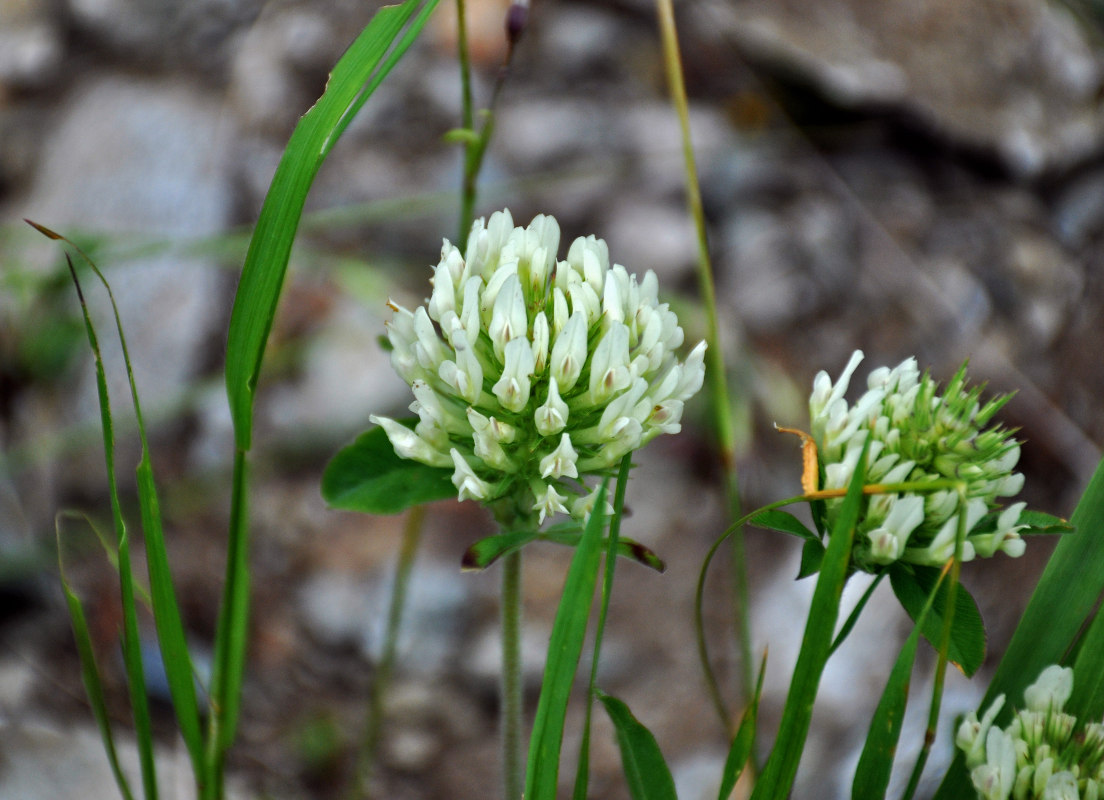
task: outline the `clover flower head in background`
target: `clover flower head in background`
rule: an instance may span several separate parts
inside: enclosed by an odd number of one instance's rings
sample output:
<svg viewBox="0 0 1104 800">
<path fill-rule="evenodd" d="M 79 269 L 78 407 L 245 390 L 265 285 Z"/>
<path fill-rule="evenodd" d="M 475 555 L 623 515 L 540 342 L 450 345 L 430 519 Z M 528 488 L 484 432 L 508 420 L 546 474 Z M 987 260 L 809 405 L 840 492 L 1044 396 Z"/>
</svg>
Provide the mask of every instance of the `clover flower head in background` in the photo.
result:
<svg viewBox="0 0 1104 800">
<path fill-rule="evenodd" d="M 1016 558 L 1025 551 L 1019 522 L 1025 503 L 1015 503 L 1001 510 L 1000 499 L 1019 493 L 1024 476 L 1014 471 L 1021 449 L 1009 430 L 990 422 L 1011 396 L 999 396 L 981 405 L 981 387 L 968 388 L 964 364 L 943 391 L 928 373 L 921 374 L 913 357 L 892 368 L 880 367 L 869 374 L 866 392 L 852 405 L 844 398 L 863 353 L 856 350 L 837 382 L 822 371 L 816 376 L 810 401 L 811 431 L 817 450 L 825 489 L 847 488 L 868 438 L 866 483 L 879 484 L 948 480 L 964 481 L 966 488 L 965 510 L 967 533 L 962 558 L 988 557 L 999 551 Z M 946 489 L 923 493 L 884 494 L 867 497 L 856 534 L 853 558 L 856 567 L 870 572 L 897 560 L 938 567 L 954 554 L 961 502 L 956 490 Z M 836 499 L 827 502 L 830 525 L 843 501 Z"/>
<path fill-rule="evenodd" d="M 1045 668 L 1034 683 L 1024 691 L 1026 709 L 1015 711 L 1012 720 L 1004 729 L 992 725 L 1006 698 L 1000 694 L 979 721 L 973 711 L 960 724 L 956 734 L 956 746 L 963 751 L 973 784 L 981 800 L 1097 800 L 1104 796 L 1104 725 L 1097 723 L 1080 724 L 1077 718 L 1063 711 L 1073 689 L 1073 669 L 1052 665 Z"/>
<path fill-rule="evenodd" d="M 598 492 L 585 484 L 585 477 L 608 475 L 624 456 L 660 434 L 679 432 L 684 403 L 702 387 L 705 342 L 694 347 L 683 362 L 675 354 L 685 338 L 675 314 L 659 299 L 656 275 L 648 270 L 641 280 L 610 260 L 606 242 L 591 236 L 573 241 L 564 260 L 557 260 L 560 228 L 552 216 L 538 216 L 526 227 L 515 227 L 508 210 L 474 222 L 464 254 L 445 240 L 427 302 L 412 311 L 391 303 L 396 316 L 387 324 L 393 368 L 412 387 L 417 424 L 412 428 L 388 417 L 371 417 L 387 434 L 398 455 L 433 466 L 451 468 L 459 497 L 487 503 L 503 521 L 536 518 L 537 525 L 558 512 L 585 518 Z"/>
</svg>

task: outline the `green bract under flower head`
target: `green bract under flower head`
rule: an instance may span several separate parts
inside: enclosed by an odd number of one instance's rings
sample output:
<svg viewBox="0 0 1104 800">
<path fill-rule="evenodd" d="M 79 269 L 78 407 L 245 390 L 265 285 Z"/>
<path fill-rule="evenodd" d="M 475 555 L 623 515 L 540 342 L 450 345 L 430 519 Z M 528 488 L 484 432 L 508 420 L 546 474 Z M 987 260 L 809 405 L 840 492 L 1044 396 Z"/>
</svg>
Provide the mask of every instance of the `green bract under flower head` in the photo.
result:
<svg viewBox="0 0 1104 800">
<path fill-rule="evenodd" d="M 420 418 L 413 430 L 387 417 L 370 418 L 384 428 L 398 455 L 433 466 L 451 468 L 459 497 L 489 503 L 503 518 L 547 517 L 559 512 L 585 517 L 597 494 L 582 482 L 586 475 L 605 475 L 625 455 L 660 434 L 679 432 L 684 402 L 700 389 L 704 375 L 704 341 L 681 363 L 674 354 L 685 336 L 668 304 L 659 304 L 657 277 L 649 270 L 640 281 L 620 265 L 610 265 L 607 243 L 592 236 L 574 240 L 564 261 L 557 261 L 560 232 L 555 218 L 537 215 L 527 228 L 515 227 L 508 210 L 474 222 L 464 255 L 446 240 L 432 278 L 433 290 L 426 304 L 412 311 L 392 303 L 396 316 L 387 324 L 394 369 L 411 386 L 416 401 L 409 407 Z"/>
<path fill-rule="evenodd" d="M 1080 724 L 1077 718 L 1062 711 L 1073 690 L 1073 669 L 1052 665 L 1045 668 L 1034 683 L 1024 691 L 1026 709 L 1016 711 L 1010 724 L 1002 730 L 992 725 L 1005 702 L 1005 695 L 998 696 L 979 721 L 974 711 L 967 715 L 956 732 L 956 746 L 964 752 L 973 784 L 981 800 L 1099 800 L 1104 794 L 1104 725 L 1097 723 Z"/>
<path fill-rule="evenodd" d="M 1000 396 L 980 405 L 981 387 L 968 388 L 964 364 L 940 396 L 938 384 L 926 372 L 922 376 L 913 357 L 892 368 L 880 367 L 869 374 L 866 392 L 851 406 L 845 398 L 851 377 L 864 355 L 857 350 L 835 384 L 824 371 L 816 376 L 810 402 L 813 438 L 817 446 L 825 489 L 847 488 L 868 437 L 866 484 L 919 483 L 953 480 L 965 484 L 966 537 L 962 554 L 963 560 L 990 556 L 999 550 L 1015 558 L 1025 551 L 1018 522 L 1025 503 L 1015 503 L 1000 511 L 997 500 L 1020 492 L 1024 476 L 1012 471 L 1019 458 L 1019 444 L 1007 429 L 989 423 L 1010 396 Z M 878 494 L 867 498 L 856 535 L 853 558 L 856 567 L 870 571 L 898 560 L 938 567 L 954 554 L 961 502 L 956 489 L 943 489 L 924 493 Z M 841 500 L 828 501 L 829 524 L 833 521 Z"/>
</svg>

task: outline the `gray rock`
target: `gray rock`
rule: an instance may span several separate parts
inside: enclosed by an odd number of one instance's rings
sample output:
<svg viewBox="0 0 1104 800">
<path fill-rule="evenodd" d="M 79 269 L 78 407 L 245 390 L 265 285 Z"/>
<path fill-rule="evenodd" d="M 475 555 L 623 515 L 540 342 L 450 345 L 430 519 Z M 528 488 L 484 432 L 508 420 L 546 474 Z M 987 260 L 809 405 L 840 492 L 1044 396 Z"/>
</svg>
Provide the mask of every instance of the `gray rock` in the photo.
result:
<svg viewBox="0 0 1104 800">
<path fill-rule="evenodd" d="M 604 229 L 612 260 L 625 266 L 641 278 L 647 269 L 655 270 L 661 287 L 673 287 L 695 268 L 698 249 L 693 224 L 683 207 L 674 204 L 628 199 L 611 209 Z"/>
<path fill-rule="evenodd" d="M 380 347 L 376 339 L 385 332 L 383 321 L 362 306 L 345 298 L 337 298 L 336 307 L 307 346 L 298 380 L 273 386 L 263 401 L 266 416 L 277 430 L 296 437 L 323 435 L 336 443 L 367 427 L 371 413 L 388 413 L 395 408 L 404 408 L 412 400 L 409 387 L 391 369 L 389 354 Z"/>
<path fill-rule="evenodd" d="M 1 0 L 0 5 L 0 89 L 28 90 L 41 88 L 56 79 L 62 59 L 64 48 L 56 18 L 51 13 L 50 4 L 41 0 Z"/>
<path fill-rule="evenodd" d="M 414 567 L 408 588 L 406 607 L 398 645 L 398 657 L 401 668 L 410 674 L 434 676 L 440 674 L 457 653 L 463 629 L 469 586 L 455 567 L 422 560 Z M 304 616 L 313 633 L 322 641 L 331 645 L 354 644 L 370 661 L 378 661 L 382 656 L 391 596 L 392 572 L 364 577 L 331 572 L 319 573 L 307 579 L 301 589 L 300 600 Z"/>
<path fill-rule="evenodd" d="M 0 797 L 24 800 L 75 800 L 117 797 L 119 793 L 98 730 L 91 724 L 69 724 L 63 728 L 37 721 L 0 719 Z M 187 751 L 182 746 L 174 750 L 158 747 L 155 752 L 161 791 L 167 795 L 185 800 L 196 797 Z M 132 787 L 141 787 L 136 748 L 131 737 L 119 734 L 116 743 L 123 769 Z M 232 778 L 227 796 L 241 800 L 248 796 Z"/>
<path fill-rule="evenodd" d="M 100 264 L 115 290 L 142 399 L 148 410 L 178 398 L 199 365 L 209 338 L 218 334 L 228 313 L 227 276 L 208 262 L 173 253 L 172 245 L 219 232 L 230 220 L 232 197 L 226 169 L 231 131 L 215 103 L 184 84 L 173 82 L 140 82 L 108 76 L 79 86 L 62 110 L 59 124 L 42 148 L 41 165 L 28 198 L 19 205 L 22 214 L 64 233 L 75 228 L 107 234 Z M 124 413 L 129 401 L 120 355 L 114 345 L 114 323 L 100 293 L 90 283 L 86 287 L 97 314 L 116 411 Z M 155 255 L 123 261 L 110 249 L 136 240 L 166 243 Z M 59 261 L 57 244 L 43 241 L 26 260 L 41 269 L 55 269 Z M 95 384 L 89 370 L 77 404 L 88 415 L 95 414 Z"/>
<path fill-rule="evenodd" d="M 746 0 L 734 4 L 713 3 L 717 19 L 727 19 L 726 32 L 763 63 L 783 64 L 820 88 L 829 98 L 843 106 L 896 105 L 916 114 L 948 139 L 993 149 L 1017 174 L 1034 175 L 1047 168 L 1072 164 L 1098 149 L 1104 130 L 1104 116 L 1096 95 L 1104 82 L 1104 61 L 1063 5 L 1032 0 L 995 4 L 974 0 L 930 0 L 902 5 L 866 0 L 828 0 L 811 9 L 807 3 Z"/>
</svg>

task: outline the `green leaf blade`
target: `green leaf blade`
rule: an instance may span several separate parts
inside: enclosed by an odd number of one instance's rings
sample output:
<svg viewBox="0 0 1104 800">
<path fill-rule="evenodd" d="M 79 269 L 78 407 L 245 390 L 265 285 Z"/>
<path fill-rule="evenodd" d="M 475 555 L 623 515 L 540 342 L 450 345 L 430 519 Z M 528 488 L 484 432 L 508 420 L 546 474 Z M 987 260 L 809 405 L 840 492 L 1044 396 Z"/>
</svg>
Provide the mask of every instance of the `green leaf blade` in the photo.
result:
<svg viewBox="0 0 1104 800">
<path fill-rule="evenodd" d="M 621 753 L 623 769 L 631 796 L 635 800 L 677 800 L 673 778 L 653 735 L 631 712 L 625 702 L 599 691 L 598 696 L 614 725 Z"/>
<path fill-rule="evenodd" d="M 524 796 L 529 800 L 556 800 L 559 762 L 568 700 L 580 659 L 596 585 L 601 553 L 602 532 L 605 526 L 604 503 L 607 489 L 603 486 L 595 503 L 595 511 L 591 514 L 568 571 L 550 639 L 541 692 L 529 747 Z"/>
<path fill-rule="evenodd" d="M 792 535 L 808 541 L 815 541 L 819 543 L 820 537 L 812 531 L 793 515 L 787 512 L 776 509 L 771 509 L 755 515 L 747 523 L 757 527 L 778 531 Z"/>
<path fill-rule="evenodd" d="M 838 617 L 841 593 L 847 577 L 854 534 L 863 500 L 867 441 L 861 454 L 847 492 L 829 537 L 813 596 L 802 642 L 792 678 L 775 744 L 752 794 L 752 800 L 771 800 L 788 796 L 794 780 L 807 736 L 820 679 L 827 661 Z"/>
<path fill-rule="evenodd" d="M 955 593 L 955 603 L 948 654 L 949 660 L 960 668 L 967 677 L 974 675 L 984 660 L 986 651 L 986 633 L 976 603 L 964 586 L 959 585 Z M 939 569 L 896 563 L 889 568 L 891 587 L 913 622 L 919 618 L 926 602 L 939 580 Z M 942 584 L 935 599 L 930 613 L 923 618 L 922 635 L 938 650 L 942 639 L 946 608 L 947 587 Z"/>
<path fill-rule="evenodd" d="M 337 509 L 376 514 L 396 514 L 416 504 L 457 497 L 457 491 L 451 480 L 451 470 L 432 467 L 396 455 L 384 429 L 377 427 L 362 434 L 351 444 L 338 451 L 324 470 L 321 487 L 323 497 L 329 505 Z"/>
</svg>

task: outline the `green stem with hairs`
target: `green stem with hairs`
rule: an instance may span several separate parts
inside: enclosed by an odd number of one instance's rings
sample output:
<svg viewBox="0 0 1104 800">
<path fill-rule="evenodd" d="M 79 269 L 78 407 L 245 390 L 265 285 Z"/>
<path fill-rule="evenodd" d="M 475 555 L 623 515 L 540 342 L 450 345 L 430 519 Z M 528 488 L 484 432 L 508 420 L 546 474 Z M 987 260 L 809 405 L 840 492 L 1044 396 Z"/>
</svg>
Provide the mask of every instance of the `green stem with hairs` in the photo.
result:
<svg viewBox="0 0 1104 800">
<path fill-rule="evenodd" d="M 715 432 L 723 474 L 725 497 L 730 520 L 741 516 L 738 478 L 735 463 L 735 439 L 723 352 L 721 347 L 715 289 L 703 208 L 689 123 L 688 103 L 680 58 L 672 0 L 656 0 L 663 49 L 664 63 L 673 104 L 680 123 L 684 160 L 688 208 L 694 223 L 698 246 L 697 277 L 705 313 L 707 349 L 706 356 L 706 386 L 712 425 Z M 740 660 L 740 686 L 744 700 L 752 698 L 754 683 L 748 578 L 743 530 L 737 530 L 731 538 L 732 582 Z"/>
<path fill-rule="evenodd" d="M 503 568 L 501 594 L 502 670 L 501 678 L 500 719 L 502 742 L 502 760 L 504 800 L 521 800 L 524 786 L 524 775 L 522 729 L 523 697 L 520 638 L 521 626 L 521 552 L 517 551 L 501 559 Z"/>
</svg>

